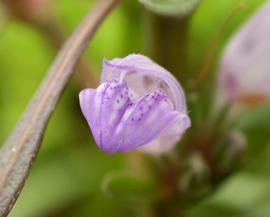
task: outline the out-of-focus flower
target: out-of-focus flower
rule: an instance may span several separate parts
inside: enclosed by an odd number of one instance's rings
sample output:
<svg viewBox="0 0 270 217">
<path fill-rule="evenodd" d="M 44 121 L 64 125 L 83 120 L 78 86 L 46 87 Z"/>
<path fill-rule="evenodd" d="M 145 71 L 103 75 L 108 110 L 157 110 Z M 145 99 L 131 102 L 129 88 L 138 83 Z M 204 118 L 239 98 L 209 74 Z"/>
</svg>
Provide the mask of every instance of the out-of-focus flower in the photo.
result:
<svg viewBox="0 0 270 217">
<path fill-rule="evenodd" d="M 225 48 L 224 54 L 223 54 L 220 67 L 220 86 L 223 93 L 229 101 L 240 102 L 249 106 L 254 106 L 269 101 L 270 97 L 270 22 L 270 2 L 263 7 L 238 31 Z"/>
<path fill-rule="evenodd" d="M 102 73 L 101 84 L 97 89 L 85 89 L 80 92 L 80 105 L 83 113 L 91 129 L 92 133 L 99 148 L 109 153 L 122 152 L 130 151 L 139 147 L 144 151 L 149 153 L 156 154 L 163 153 L 171 149 L 190 125 L 190 120 L 187 115 L 186 108 L 185 96 L 181 87 L 174 77 L 167 71 L 155 63 L 145 56 L 132 54 L 122 59 L 118 58 L 111 61 L 104 60 Z"/>
</svg>

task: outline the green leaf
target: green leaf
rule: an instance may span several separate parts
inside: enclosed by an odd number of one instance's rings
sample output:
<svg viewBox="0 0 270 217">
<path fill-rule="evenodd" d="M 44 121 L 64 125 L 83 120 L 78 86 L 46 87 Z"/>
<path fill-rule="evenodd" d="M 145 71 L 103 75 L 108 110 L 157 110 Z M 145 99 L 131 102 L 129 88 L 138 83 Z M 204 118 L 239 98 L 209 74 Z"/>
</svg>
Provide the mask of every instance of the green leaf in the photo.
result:
<svg viewBox="0 0 270 217">
<path fill-rule="evenodd" d="M 236 127 L 245 131 L 249 131 L 253 129 L 260 128 L 264 126 L 269 125 L 270 113 L 270 104 L 269 104 L 262 107 L 260 107 L 252 111 L 245 114 L 241 117 L 236 125 Z"/>
<path fill-rule="evenodd" d="M 120 172 L 115 172 L 109 174 L 103 179 L 102 188 L 105 193 L 119 199 L 138 201 L 150 200 L 154 199 L 158 197 L 157 187 L 157 183 L 154 180 L 147 178 L 138 177 L 134 175 L 128 173 Z"/>
<path fill-rule="evenodd" d="M 162 15 L 169 16 L 185 16 L 192 12 L 197 6 L 200 2 L 200 0 L 138 0 L 143 4 L 144 4 L 146 8 L 152 11 Z"/>
<path fill-rule="evenodd" d="M 263 200 L 269 198 L 269 190 L 270 184 L 269 180 L 265 175 L 261 176 L 254 176 L 251 174 L 246 172 L 244 173 L 238 173 L 237 175 L 233 176 L 225 182 L 223 184 L 213 196 L 210 201 L 214 201 L 215 203 L 222 204 L 232 207 L 239 208 L 243 210 L 254 208 L 259 206 Z"/>
</svg>

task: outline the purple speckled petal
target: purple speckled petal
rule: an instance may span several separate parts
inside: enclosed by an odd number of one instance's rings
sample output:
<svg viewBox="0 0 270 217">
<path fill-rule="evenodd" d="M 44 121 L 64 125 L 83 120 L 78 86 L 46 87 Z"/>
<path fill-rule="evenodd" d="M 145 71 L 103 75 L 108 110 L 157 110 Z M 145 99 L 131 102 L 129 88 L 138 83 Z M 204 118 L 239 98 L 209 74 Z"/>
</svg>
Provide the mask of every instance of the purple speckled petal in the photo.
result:
<svg viewBox="0 0 270 217">
<path fill-rule="evenodd" d="M 123 131 L 123 139 L 119 148 L 120 152 L 128 151 L 146 144 L 152 141 L 156 138 L 165 130 L 178 120 L 181 113 L 177 111 L 173 110 L 172 104 L 168 98 L 162 93 L 158 91 L 155 91 L 150 94 L 136 100 L 134 104 L 126 110 L 121 122 L 116 130 Z"/>
<path fill-rule="evenodd" d="M 114 79 L 125 79 L 127 82 L 129 87 L 139 96 L 148 94 L 156 90 L 160 90 L 166 93 L 168 97 L 173 103 L 176 110 L 186 113 L 186 108 L 185 95 L 183 90 L 173 75 L 147 57 L 137 54 L 132 54 L 122 59 L 118 58 L 114 59 L 111 61 L 104 60 L 103 63 L 102 77 L 101 80 L 102 82 Z"/>
<path fill-rule="evenodd" d="M 161 154 L 167 152 L 175 145 L 182 135 L 191 124 L 189 118 L 186 113 L 186 105 L 184 92 L 174 77 L 167 71 L 153 62 L 148 58 L 141 55 L 131 55 L 122 59 L 115 59 L 111 61 L 104 60 L 101 85 L 95 90 L 91 89 L 86 89 L 80 92 L 80 103 L 82 111 L 90 127 L 95 140 L 99 148 L 109 153 L 124 152 L 132 150 L 140 147 L 140 150 L 153 154 Z"/>
<path fill-rule="evenodd" d="M 188 126 L 183 118 L 185 115 L 173 109 L 173 105 L 170 101 L 162 92 L 156 91 L 148 95 L 132 100 L 132 96 L 126 82 L 109 81 L 102 84 L 97 90 L 87 89 L 80 92 L 80 104 L 84 115 L 90 127 L 97 144 L 101 149 L 109 153 L 119 152 L 123 152 L 131 150 L 146 144 L 152 141 L 162 133 L 166 131 L 177 122 L 182 126 L 181 129 L 175 128 L 171 131 L 176 132 L 178 138 L 179 136 L 179 131 L 183 132 Z M 168 140 L 169 143 L 175 143 L 175 141 Z"/>
<path fill-rule="evenodd" d="M 115 130 L 128 106 L 131 104 L 131 98 L 126 82 L 109 81 L 102 84 L 95 90 L 90 89 L 86 89 L 80 92 L 80 102 L 81 108 L 86 119 L 90 127 L 94 137 L 97 144 L 101 149 L 110 153 L 117 151 L 119 144 L 119 138 L 116 136 L 114 136 Z"/>
<path fill-rule="evenodd" d="M 269 59 L 270 53 L 270 3 L 267 3 L 239 30 L 229 42 L 225 49 L 221 60 L 220 71 L 220 86 L 224 95 L 231 100 L 237 100 L 242 96 L 259 96 L 270 100 L 270 63 Z"/>
</svg>

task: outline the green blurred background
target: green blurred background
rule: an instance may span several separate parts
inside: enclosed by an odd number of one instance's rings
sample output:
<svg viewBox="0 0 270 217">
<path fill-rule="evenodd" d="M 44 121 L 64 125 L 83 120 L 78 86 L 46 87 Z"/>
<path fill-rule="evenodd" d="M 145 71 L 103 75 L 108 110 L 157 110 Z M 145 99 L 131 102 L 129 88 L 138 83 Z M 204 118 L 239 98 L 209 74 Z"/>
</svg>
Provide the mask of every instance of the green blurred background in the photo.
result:
<svg viewBox="0 0 270 217">
<path fill-rule="evenodd" d="M 85 121 L 80 111 L 78 101 L 78 94 L 82 86 L 90 86 L 86 81 L 84 85 L 75 76 L 66 90 L 49 124 L 40 152 L 20 197 L 10 214 L 11 217 L 24 217 L 93 216 L 97 217 L 110 216 L 152 216 L 147 199 L 139 199 L 135 200 L 106 194 L 101 187 L 104 177 L 113 172 L 126 171 L 136 174 L 136 169 L 132 162 L 133 153 L 108 155 L 100 151 L 94 143 Z M 15 17 L 8 16 L 5 6 L 0 3 L 0 130 L 0 144 L 3 144 L 27 105 L 57 53 L 50 39 L 34 26 Z M 262 124 L 253 132 L 254 138 L 250 139 L 259 151 L 257 155 L 249 161 L 246 167 L 223 182 L 214 193 L 188 210 L 187 216 L 194 217 L 270 217 L 270 148 L 267 144 L 265 135 L 269 134 L 269 124 Z M 103 58 L 123 57 L 131 53 L 145 53 L 147 25 L 147 13 L 143 6 L 134 0 L 127 0 L 108 17 L 95 36 L 86 53 L 85 57 L 92 70 L 93 75 L 98 78 Z M 225 43 L 236 29 L 265 1 L 261 0 L 203 0 L 191 18 L 188 42 L 189 51 L 190 73 L 196 73 L 206 52 L 225 17 L 241 2 L 247 3 L 247 7 L 236 14 L 226 24 L 224 33 L 220 39 L 216 60 Z M 93 4 L 92 0 L 53 0 L 52 5 L 54 20 L 62 33 L 67 37 L 74 29 Z"/>
</svg>

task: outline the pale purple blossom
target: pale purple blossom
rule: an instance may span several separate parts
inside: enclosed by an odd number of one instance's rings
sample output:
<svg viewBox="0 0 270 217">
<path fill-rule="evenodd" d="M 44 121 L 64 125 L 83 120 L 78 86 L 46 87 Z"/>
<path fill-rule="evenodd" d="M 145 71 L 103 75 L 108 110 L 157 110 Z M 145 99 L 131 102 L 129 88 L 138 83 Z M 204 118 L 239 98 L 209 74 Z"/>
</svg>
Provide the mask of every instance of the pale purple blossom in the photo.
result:
<svg viewBox="0 0 270 217">
<path fill-rule="evenodd" d="M 229 101 L 248 101 L 250 100 L 254 102 L 266 101 L 270 99 L 270 2 L 257 11 L 232 38 L 227 45 L 222 56 L 220 68 L 220 86 L 223 93 Z"/>
<path fill-rule="evenodd" d="M 110 61 L 104 60 L 102 72 L 101 83 L 97 89 L 85 89 L 80 92 L 80 105 L 83 113 L 88 123 L 98 147 L 107 153 L 124 152 L 139 148 L 144 151 L 155 154 L 163 153 L 169 150 L 175 145 L 182 135 L 190 125 L 190 120 L 187 114 L 185 98 L 184 92 L 175 78 L 167 71 L 155 63 L 145 56 L 132 54 L 123 59 L 117 58 Z"/>
</svg>

